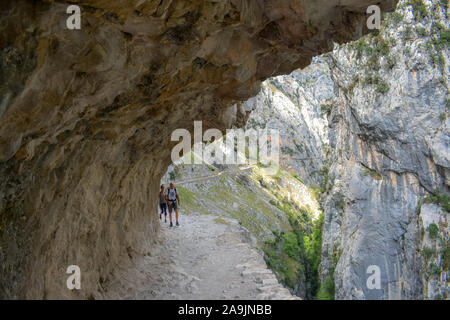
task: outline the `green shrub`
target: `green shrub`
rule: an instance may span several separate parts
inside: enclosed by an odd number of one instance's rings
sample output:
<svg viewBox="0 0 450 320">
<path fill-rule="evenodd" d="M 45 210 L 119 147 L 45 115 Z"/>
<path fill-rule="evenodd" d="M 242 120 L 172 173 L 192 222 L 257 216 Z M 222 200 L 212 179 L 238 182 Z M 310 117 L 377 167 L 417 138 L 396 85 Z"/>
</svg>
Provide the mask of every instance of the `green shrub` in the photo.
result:
<svg viewBox="0 0 450 320">
<path fill-rule="evenodd" d="M 302 267 L 298 261 L 298 257 L 294 258 L 286 254 L 286 250 L 290 255 L 294 256 L 295 248 L 295 244 L 292 240 L 292 236 L 285 237 L 285 235 L 274 232 L 275 238 L 267 240 L 263 249 L 265 254 L 264 258 L 269 268 L 273 270 L 280 278 L 280 281 L 290 288 L 294 288 L 298 280 L 299 272 L 301 271 Z M 285 246 L 284 242 L 286 237 L 290 243 Z"/>
<path fill-rule="evenodd" d="M 399 24 L 399 23 L 403 21 L 404 16 L 401 13 L 397 12 L 393 12 L 390 16 L 391 20 L 395 26 Z"/>
<path fill-rule="evenodd" d="M 432 39 L 426 43 L 426 47 L 430 55 L 431 60 L 433 64 L 442 68 L 444 67 L 445 61 L 442 51 L 444 50 L 448 50 L 449 43 L 450 39 L 450 31 L 444 26 L 437 22 L 433 22 L 431 29 Z"/>
<path fill-rule="evenodd" d="M 440 35 L 439 37 L 438 44 L 441 46 L 449 46 L 450 38 L 450 32 L 447 28 L 447 30 L 444 30 L 440 31 Z"/>
<path fill-rule="evenodd" d="M 359 82 L 359 77 L 358 75 L 354 75 L 354 76 L 351 83 L 346 87 L 343 88 L 344 92 L 349 92 L 351 94 L 353 93 L 354 89 L 357 85 Z"/>
<path fill-rule="evenodd" d="M 334 279 L 331 277 L 327 277 L 321 284 L 317 295 L 317 299 L 322 300 L 334 300 L 335 298 L 335 286 Z"/>
<path fill-rule="evenodd" d="M 380 55 L 386 56 L 389 54 L 390 50 L 390 46 L 388 41 L 384 40 L 383 40 L 379 42 L 376 48 L 376 53 Z"/>
<path fill-rule="evenodd" d="M 367 50 L 368 46 L 364 39 L 360 39 L 356 44 L 357 58 L 361 57 L 363 53 Z"/>
<path fill-rule="evenodd" d="M 311 238 L 308 237 L 308 241 L 304 240 L 304 244 L 307 258 L 311 263 L 313 270 L 318 271 L 321 259 L 322 236 L 323 220 L 323 214 L 321 213 L 318 219 L 314 222 L 312 227 Z M 317 275 L 318 277 L 318 272 Z"/>
<path fill-rule="evenodd" d="M 320 108 L 322 113 L 322 116 L 326 114 L 329 117 L 331 114 L 332 110 L 334 106 L 333 104 L 321 104 Z"/>
<path fill-rule="evenodd" d="M 382 180 L 382 176 L 379 174 L 374 170 L 364 167 L 363 172 L 362 170 L 362 175 L 364 176 L 368 176 L 370 175 L 373 179 L 378 180 Z"/>
<path fill-rule="evenodd" d="M 417 34 L 422 37 L 424 37 L 428 35 L 427 30 L 425 28 L 421 27 L 420 27 L 416 29 Z"/>
<path fill-rule="evenodd" d="M 376 89 L 377 92 L 383 94 L 387 93 L 390 89 L 388 84 L 386 82 L 382 82 L 382 83 L 377 84 Z"/>
<path fill-rule="evenodd" d="M 286 213 L 293 231 L 284 233 L 273 232 L 275 238 L 266 242 L 263 249 L 265 254 L 264 257 L 268 266 L 277 274 L 281 282 L 290 288 L 295 288 L 298 282 L 300 275 L 303 275 L 307 290 L 305 299 L 311 299 L 316 296 L 319 286 L 319 268 L 321 256 L 323 216 L 322 213 L 317 220 L 312 222 L 308 213 L 304 211 L 296 211 L 301 209 L 296 208 L 290 203 L 285 200 L 279 199 L 279 203 L 277 207 Z"/>
<path fill-rule="evenodd" d="M 277 173 L 273 175 L 272 178 L 278 182 L 278 184 L 281 180 L 281 177 L 279 173 Z"/>
<path fill-rule="evenodd" d="M 327 191 L 327 189 L 328 183 L 330 179 L 329 172 L 329 167 L 325 166 L 324 166 L 319 170 L 319 174 L 323 179 L 323 181 L 320 187 L 322 193 L 326 191 Z"/>
<path fill-rule="evenodd" d="M 394 58 L 396 57 L 388 56 L 386 62 L 387 60 L 387 65 L 388 69 L 393 69 L 395 66 L 397 62 L 398 61 Z"/>
<path fill-rule="evenodd" d="M 391 62 L 394 60 L 390 56 L 391 46 L 395 46 L 396 42 L 395 38 L 384 39 L 379 32 L 377 33 L 372 33 L 373 38 L 369 38 L 361 39 L 354 43 L 353 47 L 356 52 L 358 60 L 364 53 L 367 57 L 367 66 L 376 71 L 380 69 L 380 57 L 384 56 L 385 57 L 390 58 L 390 69 L 396 64 Z M 365 39 L 366 39 L 370 42 L 368 44 Z"/>
<path fill-rule="evenodd" d="M 424 247 L 422 251 L 422 256 L 424 257 L 425 261 L 429 261 L 436 252 L 433 248 L 428 247 Z"/>
<path fill-rule="evenodd" d="M 441 274 L 442 271 L 440 267 L 437 265 L 433 263 L 431 263 L 428 270 L 428 276 L 433 276 L 431 277 L 439 278 Z"/>
<path fill-rule="evenodd" d="M 402 38 L 405 40 L 411 40 L 412 38 L 412 30 L 410 26 L 407 26 L 403 32 L 402 33 Z"/>
<path fill-rule="evenodd" d="M 387 93 L 390 89 L 389 86 L 386 81 L 379 76 L 376 76 L 370 75 L 366 77 L 365 82 L 368 85 L 375 85 L 376 87 L 376 92 L 383 94 Z"/>
<path fill-rule="evenodd" d="M 298 259 L 299 254 L 300 252 L 300 248 L 298 244 L 298 240 L 296 234 L 292 232 L 288 232 L 283 235 L 283 240 L 284 240 L 282 249 L 284 253 L 285 253 L 290 257 L 293 259 Z"/>
<path fill-rule="evenodd" d="M 428 12 L 427 7 L 423 0 L 410 0 L 407 4 L 411 5 L 413 8 L 413 13 L 416 20 L 420 20 L 424 18 L 428 15 Z"/>
<path fill-rule="evenodd" d="M 344 199 L 343 199 L 339 201 L 336 206 L 338 208 L 341 210 L 344 210 L 345 208 L 345 206 L 346 204 Z"/>
<path fill-rule="evenodd" d="M 438 226 L 434 223 L 432 223 L 427 227 L 426 231 L 427 230 L 431 239 L 435 239 L 439 238 L 439 230 Z"/>
<path fill-rule="evenodd" d="M 321 198 L 322 194 L 325 191 L 320 187 L 318 187 L 312 188 L 310 186 L 309 191 L 311 192 L 315 199 L 319 200 Z"/>
<path fill-rule="evenodd" d="M 432 63 L 436 66 L 443 68 L 443 67 L 445 63 L 444 58 L 441 51 L 440 52 L 439 43 L 437 40 L 430 40 L 426 43 L 426 47 L 429 53 L 431 60 Z"/>
<path fill-rule="evenodd" d="M 440 22 L 436 21 L 432 23 L 431 28 L 431 34 L 440 34 L 442 30 L 445 30 L 445 28 Z"/>
<path fill-rule="evenodd" d="M 304 184 L 304 182 L 297 174 L 293 174 L 293 177 L 303 184 Z"/>
<path fill-rule="evenodd" d="M 426 203 L 433 203 L 437 205 L 438 205 L 445 210 L 445 211 L 450 212 L 450 197 L 446 194 L 440 193 L 439 189 L 435 189 L 431 195 L 427 197 L 425 197 L 423 202 Z"/>
</svg>

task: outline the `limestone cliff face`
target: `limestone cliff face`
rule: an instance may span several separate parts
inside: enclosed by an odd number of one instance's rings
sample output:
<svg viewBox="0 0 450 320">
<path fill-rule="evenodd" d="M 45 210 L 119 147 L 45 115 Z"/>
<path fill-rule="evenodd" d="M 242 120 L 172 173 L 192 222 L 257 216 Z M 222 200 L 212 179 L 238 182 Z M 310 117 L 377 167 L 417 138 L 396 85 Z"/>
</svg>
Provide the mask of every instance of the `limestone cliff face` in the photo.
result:
<svg viewBox="0 0 450 320">
<path fill-rule="evenodd" d="M 295 71 L 290 74 L 271 78 L 264 82 L 260 94 L 246 102 L 245 106 L 254 106 L 246 125 L 246 129 L 257 128 L 277 129 L 280 133 L 281 139 L 281 155 L 280 164 L 283 169 L 297 175 L 305 182 L 311 186 L 317 186 L 324 182 L 321 173 L 321 168 L 325 166 L 326 154 L 328 147 L 328 123 L 321 106 L 330 104 L 334 97 L 334 83 L 331 78 L 330 70 L 327 61 L 321 57 L 317 57 L 309 67 Z"/>
<path fill-rule="evenodd" d="M 96 0 L 70 1 L 82 7 L 82 30 L 66 30 L 67 4 L 57 1 L 31 1 L 19 0 L 0 3 L 0 78 L 0 298 L 102 298 L 101 285 L 115 268 L 148 245 L 158 230 L 154 221 L 155 195 L 161 177 L 170 162 L 170 133 L 176 128 L 192 129 L 194 120 L 203 120 L 205 127 L 227 128 L 234 123 L 243 126 L 246 115 L 233 105 L 258 93 L 261 80 L 308 65 L 312 56 L 330 50 L 333 41 L 340 43 L 355 39 L 366 33 L 366 9 L 372 2 L 368 0 L 324 1 L 277 0 L 183 1 L 168 0 L 100 1 Z M 67 291 L 65 269 L 72 264 L 80 265 L 83 291 Z M 380 1 L 383 10 L 393 10 L 396 0 Z"/>
<path fill-rule="evenodd" d="M 321 283 L 333 280 L 336 290 L 328 295 L 337 299 L 448 299 L 449 233 L 448 223 L 449 163 L 448 21 L 444 3 L 427 1 L 421 8 L 406 1 L 400 1 L 397 11 L 388 17 L 381 30 L 348 45 L 337 46 L 333 52 L 314 59 L 310 66 L 287 75 L 272 78 L 263 83 L 261 94 L 245 103 L 253 111 L 247 123 L 247 128 L 266 126 L 280 130 L 282 141 L 283 169 L 295 171 L 308 184 L 321 186 L 324 214 L 321 272 Z M 371 273 L 367 273 L 369 265 L 380 267 L 381 289 L 368 289 L 366 282 Z"/>
<path fill-rule="evenodd" d="M 436 199 L 448 197 L 449 184 L 448 51 L 448 26 L 447 7 L 439 2 L 425 2 L 425 9 L 409 5 L 406 1 L 401 1 L 397 12 L 389 17 L 381 31 L 352 44 L 337 48 L 329 57 L 330 71 L 334 82 L 337 101 L 330 109 L 329 118 L 330 159 L 333 164 L 329 173 L 325 212 L 322 269 L 323 280 L 334 273 L 337 299 L 414 299 L 447 297 L 448 245 L 448 210 L 438 208 Z M 365 281 L 371 274 L 366 271 L 370 265 L 379 266 L 381 273 L 381 289 L 369 289 Z M 434 222 L 438 227 L 438 240 L 430 243 L 428 228 Z"/>
</svg>

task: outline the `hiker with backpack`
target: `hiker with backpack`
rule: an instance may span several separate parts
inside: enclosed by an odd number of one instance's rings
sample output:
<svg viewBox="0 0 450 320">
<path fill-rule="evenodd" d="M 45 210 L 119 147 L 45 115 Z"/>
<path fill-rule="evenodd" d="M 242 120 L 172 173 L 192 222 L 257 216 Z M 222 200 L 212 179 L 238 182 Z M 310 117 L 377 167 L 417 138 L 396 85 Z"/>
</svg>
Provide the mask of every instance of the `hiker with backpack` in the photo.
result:
<svg viewBox="0 0 450 320">
<path fill-rule="evenodd" d="M 161 189 L 159 195 L 159 206 L 161 211 L 159 216 L 161 221 L 162 217 L 162 214 L 164 214 L 165 220 L 165 224 L 167 221 L 167 203 L 165 195 L 165 189 L 164 185 L 161 185 Z"/>
<path fill-rule="evenodd" d="M 169 212 L 170 226 L 171 228 L 173 226 L 172 221 L 172 212 L 174 209 L 176 216 L 176 226 L 179 226 L 179 219 L 178 206 L 180 202 L 180 200 L 178 192 L 173 183 L 170 183 L 170 187 L 167 190 L 165 198 L 168 204 Z"/>
</svg>

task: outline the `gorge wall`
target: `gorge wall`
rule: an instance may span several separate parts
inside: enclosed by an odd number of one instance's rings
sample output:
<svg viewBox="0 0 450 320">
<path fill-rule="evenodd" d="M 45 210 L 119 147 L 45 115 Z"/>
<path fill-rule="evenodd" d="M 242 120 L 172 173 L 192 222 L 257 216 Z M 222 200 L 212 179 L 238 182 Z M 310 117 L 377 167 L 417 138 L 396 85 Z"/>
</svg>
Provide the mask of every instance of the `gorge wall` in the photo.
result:
<svg viewBox="0 0 450 320">
<path fill-rule="evenodd" d="M 444 1 L 400 1 L 395 13 L 388 15 L 381 29 L 353 43 L 335 47 L 333 52 L 314 59 L 311 65 L 288 76 L 279 76 L 266 81 L 265 88 L 257 98 L 259 107 L 251 115 L 247 125 L 268 125 L 279 129 L 283 137 L 285 162 L 281 165 L 288 170 L 294 170 L 308 185 L 320 187 L 324 216 L 321 268 L 321 283 L 330 290 L 327 297 L 341 299 L 448 299 L 448 267 L 450 263 L 448 218 L 449 206 L 449 142 L 448 25 L 448 3 Z M 378 289 L 368 289 L 366 282 L 371 274 L 367 269 L 371 266 L 379 267 L 382 286 Z"/>
<path fill-rule="evenodd" d="M 449 147 L 448 34 L 448 3 L 438 1 L 410 2 L 401 0 L 397 11 L 387 19 L 381 30 L 350 45 L 342 46 L 328 56 L 331 74 L 335 87 L 336 100 L 328 108 L 331 168 L 328 174 L 327 196 L 325 206 L 322 278 L 334 273 L 337 299 L 400 299 L 447 298 L 448 244 Z M 381 287 L 372 290 L 367 287 L 368 269 L 372 265 L 378 266 L 381 273 Z M 430 241 L 430 223 L 438 226 L 434 241 Z"/>
<path fill-rule="evenodd" d="M 267 261 L 284 284 L 302 298 L 351 299 L 448 299 L 448 268 L 450 260 L 448 216 L 449 210 L 449 130 L 448 41 L 449 37 L 448 4 L 444 1 L 400 1 L 395 13 L 388 15 L 381 29 L 355 42 L 337 47 L 331 53 L 316 57 L 308 67 L 290 74 L 271 78 L 264 82 L 260 94 L 245 103 L 245 110 L 252 110 L 245 128 L 266 128 L 279 130 L 282 142 L 281 168 L 290 173 L 280 172 L 275 178 L 261 179 L 257 170 L 246 175 L 251 184 L 229 188 L 239 179 L 206 183 L 220 185 L 219 191 L 227 190 L 226 199 L 247 198 L 246 193 L 257 194 L 261 203 L 251 202 L 253 220 L 249 222 L 241 206 L 218 210 L 238 219 L 259 239 L 263 229 L 264 239 L 277 240 L 276 233 L 283 232 L 285 236 L 292 232 L 290 212 L 302 211 L 314 219 L 314 211 L 306 209 L 307 199 L 303 198 L 286 213 L 279 204 L 290 195 L 282 188 L 296 177 L 314 189 L 306 194 L 318 196 L 323 207 L 322 254 L 319 270 L 321 287 L 318 292 L 310 285 L 312 273 L 305 269 L 307 258 L 300 251 L 295 258 L 299 266 L 286 258 L 282 250 L 265 252 Z M 373 273 L 373 266 L 380 271 L 380 288 L 369 288 L 366 281 Z M 189 189 L 203 204 L 204 192 L 198 192 L 198 187 L 191 185 Z M 303 231 L 302 235 L 313 239 L 311 232 Z M 297 187 L 292 193 L 302 194 L 302 187 Z M 302 237 L 297 237 L 298 245 L 303 248 Z M 269 200 L 284 190 L 283 196 Z M 312 223 L 301 221 L 311 229 Z"/>
<path fill-rule="evenodd" d="M 237 104 L 257 94 L 263 79 L 307 66 L 313 56 L 331 50 L 333 42 L 341 43 L 356 39 L 366 33 L 366 10 L 372 1 L 339 0 L 303 1 L 298 0 L 206 1 L 157 0 L 139 1 L 32 1 L 18 0 L 0 4 L 0 251 L 0 298 L 102 298 L 101 284 L 109 277 L 116 266 L 147 246 L 157 232 L 154 211 L 156 202 L 151 195 L 157 193 L 160 179 L 170 162 L 170 133 L 177 128 L 192 130 L 194 120 L 203 120 L 204 128 L 226 128 L 232 125 L 243 126 L 247 116 Z M 82 30 L 69 30 L 65 27 L 67 6 L 72 3 L 81 5 Z M 69 291 L 66 286 L 66 267 L 73 264 L 80 266 L 82 273 L 82 290 Z M 394 10 L 396 0 L 377 1 L 383 10 Z"/>
</svg>

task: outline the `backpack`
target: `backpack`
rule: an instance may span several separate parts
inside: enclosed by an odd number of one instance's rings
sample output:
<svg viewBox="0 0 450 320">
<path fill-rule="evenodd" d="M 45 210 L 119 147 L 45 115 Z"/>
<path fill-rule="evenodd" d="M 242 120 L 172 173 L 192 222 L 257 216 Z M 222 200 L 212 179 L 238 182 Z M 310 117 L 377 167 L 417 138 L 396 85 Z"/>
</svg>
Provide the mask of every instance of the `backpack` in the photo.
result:
<svg viewBox="0 0 450 320">
<path fill-rule="evenodd" d="M 167 197 L 168 201 L 175 202 L 177 200 L 176 196 L 178 193 L 176 187 L 175 189 L 175 186 L 173 190 L 169 188 L 168 187 L 167 193 Z M 171 195 L 175 196 L 174 197 L 172 200 Z"/>
</svg>

